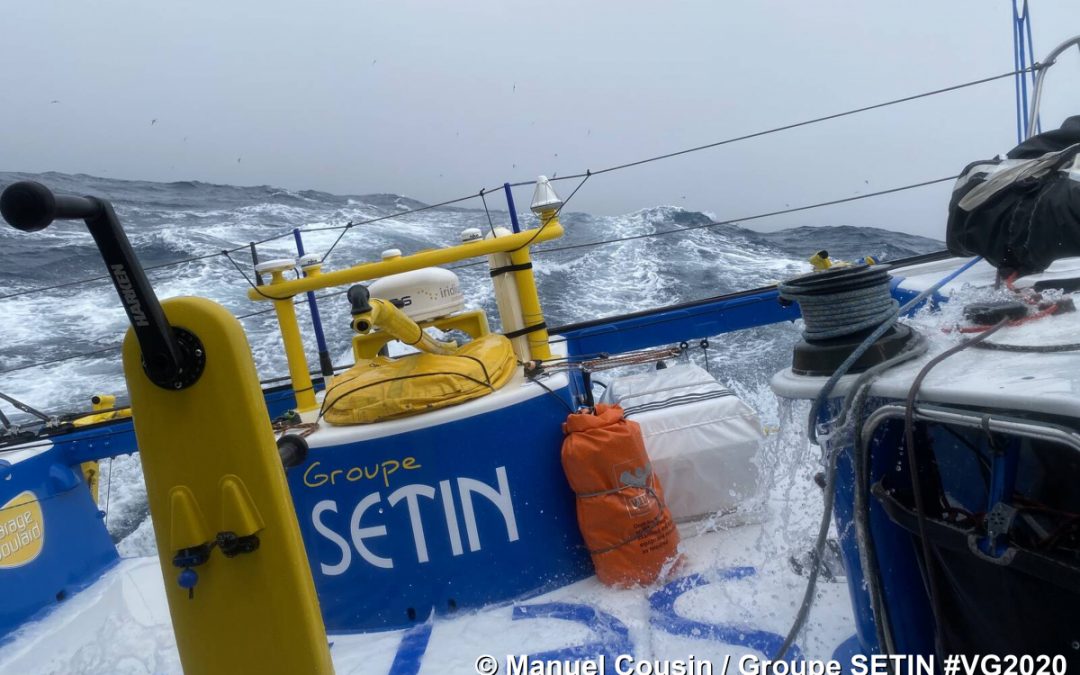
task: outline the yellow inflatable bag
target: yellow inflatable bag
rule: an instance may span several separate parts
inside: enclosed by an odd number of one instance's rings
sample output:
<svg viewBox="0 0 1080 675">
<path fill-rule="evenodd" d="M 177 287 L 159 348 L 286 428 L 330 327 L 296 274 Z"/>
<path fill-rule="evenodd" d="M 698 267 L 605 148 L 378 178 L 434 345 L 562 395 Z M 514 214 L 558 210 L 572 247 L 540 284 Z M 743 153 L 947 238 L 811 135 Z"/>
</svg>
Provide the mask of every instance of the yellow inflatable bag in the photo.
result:
<svg viewBox="0 0 1080 675">
<path fill-rule="evenodd" d="M 365 424 L 417 414 L 462 403 L 488 394 L 504 386 L 514 374 L 517 363 L 510 341 L 500 334 L 490 334 L 463 345 L 453 354 L 419 353 L 395 359 L 380 357 L 360 361 L 348 370 L 331 380 L 322 406 L 321 415 L 331 425 Z"/>
</svg>

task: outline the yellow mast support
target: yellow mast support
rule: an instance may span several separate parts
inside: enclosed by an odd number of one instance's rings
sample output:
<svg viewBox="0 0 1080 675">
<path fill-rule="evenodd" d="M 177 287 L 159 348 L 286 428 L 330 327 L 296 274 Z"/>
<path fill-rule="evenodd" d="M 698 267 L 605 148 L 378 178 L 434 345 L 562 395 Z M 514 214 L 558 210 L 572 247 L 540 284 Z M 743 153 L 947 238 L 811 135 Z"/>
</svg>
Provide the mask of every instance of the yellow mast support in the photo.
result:
<svg viewBox="0 0 1080 675">
<path fill-rule="evenodd" d="M 544 323 L 544 317 L 540 302 L 533 272 L 531 268 L 513 272 L 523 319 L 523 328 Z M 549 333 L 545 327 L 528 333 L 529 352 L 533 360 L 547 360 L 551 358 L 549 342 Z M 562 230 L 555 209 L 541 212 L 540 234 L 552 227 Z M 529 246 L 525 246 L 510 252 L 511 263 L 516 266 L 532 264 Z"/>
<path fill-rule="evenodd" d="M 317 409 L 315 395 L 293 301 L 288 299 L 273 301 L 285 350 L 292 385 L 296 398 L 298 412 Z"/>
<path fill-rule="evenodd" d="M 298 411 L 302 412 L 316 409 L 317 405 L 294 305 L 292 297 L 285 299 L 274 299 L 274 306 L 285 351 L 293 390 L 296 397 Z M 272 270 L 270 289 L 286 283 L 283 270 Z M 266 289 L 266 285 L 259 288 Z"/>
</svg>

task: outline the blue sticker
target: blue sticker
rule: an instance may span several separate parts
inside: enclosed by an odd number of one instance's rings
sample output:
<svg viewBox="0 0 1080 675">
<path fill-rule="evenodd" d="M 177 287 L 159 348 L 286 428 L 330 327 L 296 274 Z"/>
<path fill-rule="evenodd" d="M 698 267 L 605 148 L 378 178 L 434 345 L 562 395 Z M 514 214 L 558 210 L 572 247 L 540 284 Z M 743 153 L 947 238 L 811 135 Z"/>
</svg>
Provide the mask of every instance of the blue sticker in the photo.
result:
<svg viewBox="0 0 1080 675">
<path fill-rule="evenodd" d="M 429 620 L 406 631 L 403 635 L 393 662 L 389 671 L 389 675 L 415 675 L 419 672 L 429 641 L 433 625 L 430 617 Z"/>
<path fill-rule="evenodd" d="M 651 612 L 650 624 L 671 634 L 690 638 L 710 640 L 730 645 L 747 647 L 761 653 L 770 658 L 778 651 L 784 640 L 783 636 L 744 625 L 724 624 L 712 624 L 679 616 L 675 610 L 676 601 L 685 593 L 713 582 L 744 579 L 757 574 L 753 567 L 735 567 L 719 570 L 712 579 L 696 573 L 671 582 L 649 596 Z M 788 663 L 803 660 L 803 656 L 798 646 L 793 644 L 786 655 Z"/>
<path fill-rule="evenodd" d="M 513 620 L 546 618 L 552 618 L 580 623 L 589 628 L 598 639 L 586 644 L 538 653 L 529 656 L 529 661 L 560 662 L 570 662 L 597 658 L 602 654 L 606 656 L 605 675 L 613 675 L 616 656 L 633 653 L 633 646 L 627 627 L 615 617 L 585 604 L 557 603 L 549 603 L 515 606 L 513 612 Z"/>
<path fill-rule="evenodd" d="M 850 667 L 853 657 L 858 654 L 865 654 L 857 635 L 853 635 L 836 647 L 831 658 L 841 664 L 842 672 L 847 673 L 851 671 Z"/>
</svg>

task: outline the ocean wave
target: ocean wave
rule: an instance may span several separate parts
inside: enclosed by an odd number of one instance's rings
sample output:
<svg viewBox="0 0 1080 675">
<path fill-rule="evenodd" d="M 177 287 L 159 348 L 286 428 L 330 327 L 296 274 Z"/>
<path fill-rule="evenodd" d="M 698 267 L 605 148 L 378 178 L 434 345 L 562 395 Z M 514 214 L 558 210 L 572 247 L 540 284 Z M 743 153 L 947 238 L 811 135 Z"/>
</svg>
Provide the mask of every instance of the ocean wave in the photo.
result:
<svg viewBox="0 0 1080 675">
<path fill-rule="evenodd" d="M 708 214 L 663 204 L 612 217 L 571 211 L 563 214 L 566 238 L 538 247 L 535 253 L 537 279 L 550 326 L 691 300 L 773 282 L 808 270 L 805 257 L 824 245 L 847 256 L 849 250 L 870 254 L 923 252 L 941 247 L 936 241 L 865 228 L 797 228 L 779 233 L 761 233 L 731 224 L 715 224 Z M 239 246 L 296 228 L 326 227 L 378 217 L 387 219 L 353 228 L 339 240 L 339 229 L 304 233 L 307 251 L 321 255 L 334 248 L 326 264 L 332 269 L 378 258 L 383 250 L 396 247 L 406 252 L 455 244 L 466 227 L 490 228 L 486 212 L 469 208 L 439 208 L 401 216 L 396 213 L 425 204 L 400 194 L 334 195 L 314 190 L 293 191 L 269 186 L 233 186 L 194 181 L 159 183 L 63 174 L 0 173 L 0 187 L 16 180 L 38 180 L 61 192 L 101 195 L 113 199 L 143 265 L 158 265 Z M 107 280 L 0 300 L 0 370 L 95 349 L 120 341 L 126 328 L 124 316 Z M 5 262 L 0 274 L 7 293 L 101 275 L 104 267 L 84 226 L 67 221 L 32 235 L 0 228 Z M 0 373 L 0 389 L 43 408 L 62 410 L 84 407 L 88 392 L 124 391 L 118 354 L 70 361 L 43 369 Z M 268 308 L 247 298 L 248 282 L 225 258 L 215 256 L 149 272 L 159 296 L 198 295 L 216 300 L 239 315 Z M 243 320 L 261 375 L 273 378 L 286 372 L 272 312 Z M 350 337 L 348 303 L 342 296 L 319 303 L 333 353 L 346 353 Z M 485 310 L 497 326 L 494 297 L 485 265 L 459 270 L 469 306 Z M 296 256 L 291 236 L 258 247 L 261 259 Z M 765 349 L 764 333 L 748 339 L 742 335 L 723 339 L 742 350 Z M 764 378 L 764 371 L 747 372 L 738 359 L 728 364 L 740 381 Z M 600 247 L 553 249 L 624 237 L 641 237 Z M 254 276 L 246 250 L 232 255 L 248 277 Z M 490 215 L 496 226 L 508 225 L 508 213 L 495 210 Z M 537 227 L 537 218 L 529 212 L 520 214 L 524 227 Z M 674 236 L 653 236 L 682 228 L 688 231 Z M 314 342 L 305 324 L 305 339 Z"/>
</svg>

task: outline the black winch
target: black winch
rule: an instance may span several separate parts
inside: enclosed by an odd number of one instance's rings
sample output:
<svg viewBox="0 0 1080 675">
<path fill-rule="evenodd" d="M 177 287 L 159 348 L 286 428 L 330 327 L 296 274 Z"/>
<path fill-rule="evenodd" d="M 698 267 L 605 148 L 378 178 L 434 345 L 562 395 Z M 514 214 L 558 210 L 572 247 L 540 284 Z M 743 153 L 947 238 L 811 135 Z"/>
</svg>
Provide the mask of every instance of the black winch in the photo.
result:
<svg viewBox="0 0 1080 675">
<path fill-rule="evenodd" d="M 860 265 L 837 267 L 794 278 L 779 284 L 781 303 L 798 302 L 804 322 L 803 340 L 795 346 L 791 370 L 798 375 L 829 376 L 880 326 L 895 317 L 899 305 L 890 292 L 892 279 L 888 273 L 888 265 Z M 858 358 L 847 372 L 859 373 L 902 353 L 916 333 L 908 326 L 896 324 L 883 333 L 865 353 Z"/>
</svg>

